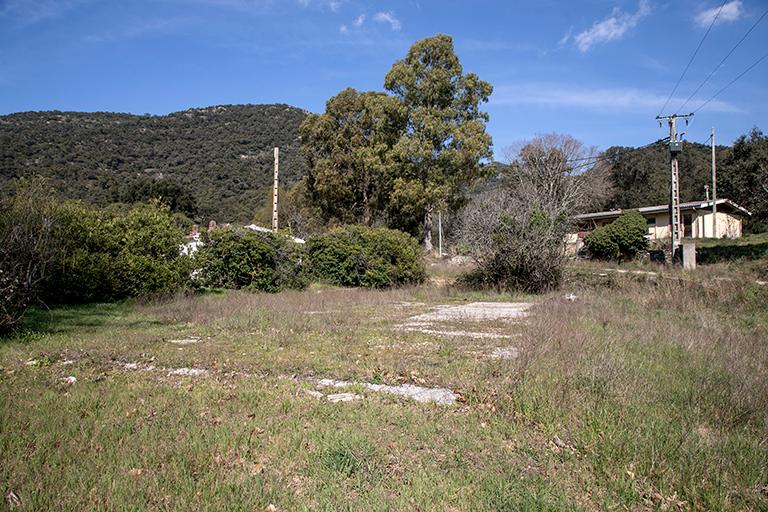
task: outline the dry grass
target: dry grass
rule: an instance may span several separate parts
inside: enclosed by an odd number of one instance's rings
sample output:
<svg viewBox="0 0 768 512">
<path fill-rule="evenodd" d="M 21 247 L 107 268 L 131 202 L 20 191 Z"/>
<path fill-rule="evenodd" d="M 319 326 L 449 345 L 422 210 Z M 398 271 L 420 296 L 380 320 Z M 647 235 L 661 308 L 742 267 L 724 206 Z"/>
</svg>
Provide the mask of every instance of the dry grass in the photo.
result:
<svg viewBox="0 0 768 512">
<path fill-rule="evenodd" d="M 664 272 L 662 277 L 627 274 L 568 282 L 568 289 L 538 298 L 531 317 L 523 323 L 450 321 L 439 328 L 519 334 L 513 339 L 444 338 L 417 332 L 400 332 L 394 327 L 438 304 L 459 304 L 476 300 L 522 300 L 514 296 L 477 294 L 429 286 L 386 291 L 319 289 L 275 295 L 235 293 L 184 296 L 140 305 L 93 306 L 37 312 L 28 321 L 26 333 L 0 343 L 0 487 L 16 493 L 28 509 L 265 509 L 272 503 L 280 510 L 583 510 L 626 509 L 758 510 L 768 508 L 768 415 L 768 288 L 756 285 L 747 272 L 722 280 L 708 272 Z M 422 404 L 353 387 L 365 399 L 347 404 L 329 404 L 303 394 L 309 376 L 448 387 L 462 394 L 463 402 L 449 407 Z M 167 367 L 205 367 L 213 372 L 198 379 L 116 370 L 113 360 L 144 362 Z M 494 360 L 480 355 L 510 344 L 521 350 L 517 360 Z M 178 347 L 167 340 L 200 335 L 201 343 Z M 70 387 L 61 382 L 69 374 L 79 381 Z M 572 290 L 579 297 L 573 302 L 562 297 Z M 246 371 L 259 377 L 238 376 L 234 371 Z"/>
</svg>

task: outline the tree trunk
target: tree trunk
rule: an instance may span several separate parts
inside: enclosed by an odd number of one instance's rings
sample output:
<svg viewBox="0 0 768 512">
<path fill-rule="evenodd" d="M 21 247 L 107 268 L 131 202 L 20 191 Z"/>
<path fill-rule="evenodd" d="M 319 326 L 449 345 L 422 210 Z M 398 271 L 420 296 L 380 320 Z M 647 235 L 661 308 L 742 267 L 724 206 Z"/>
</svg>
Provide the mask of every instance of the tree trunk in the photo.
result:
<svg viewBox="0 0 768 512">
<path fill-rule="evenodd" d="M 432 215 L 433 207 L 431 204 L 426 207 L 424 219 L 424 233 L 423 231 L 424 239 L 424 254 L 430 254 L 433 252 L 432 235 Z"/>
<path fill-rule="evenodd" d="M 368 196 L 367 187 L 363 190 L 363 204 L 364 202 L 363 210 L 363 224 L 370 227 L 372 224 L 372 219 L 371 208 L 369 202 Z"/>
</svg>

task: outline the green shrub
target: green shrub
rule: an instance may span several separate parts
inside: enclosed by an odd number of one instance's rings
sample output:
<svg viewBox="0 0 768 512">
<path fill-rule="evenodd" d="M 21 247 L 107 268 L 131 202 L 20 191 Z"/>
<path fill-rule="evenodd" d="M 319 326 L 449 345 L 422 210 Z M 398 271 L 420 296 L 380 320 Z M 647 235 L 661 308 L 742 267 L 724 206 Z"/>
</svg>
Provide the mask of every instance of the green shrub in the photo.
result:
<svg viewBox="0 0 768 512">
<path fill-rule="evenodd" d="M 0 198 L 0 334 L 9 331 L 15 327 L 24 314 L 31 302 L 35 300 L 37 287 L 56 252 L 56 246 L 53 233 L 57 220 L 57 206 L 51 190 L 43 178 L 33 178 L 18 181 L 16 194 L 12 197 Z"/>
<path fill-rule="evenodd" d="M 585 245 L 595 258 L 602 259 L 630 259 L 647 248 L 647 236 L 648 230 L 646 220 L 636 209 L 624 212 L 612 223 L 595 230 L 584 238 Z"/>
<path fill-rule="evenodd" d="M 612 231 L 609 224 L 598 228 L 594 230 L 585 237 L 584 242 L 586 246 L 594 257 L 598 259 L 618 259 L 620 255 L 620 249 L 618 243 L 614 240 Z"/>
<path fill-rule="evenodd" d="M 60 207 L 54 235 L 58 248 L 58 252 L 41 286 L 40 294 L 44 301 L 54 303 L 70 303 L 108 301 L 174 290 L 186 284 L 190 259 L 179 254 L 179 246 L 183 240 L 183 236 L 168 208 L 157 203 L 133 206 L 129 209 L 112 208 L 104 210 L 74 202 L 67 202 Z"/>
<path fill-rule="evenodd" d="M 302 250 L 300 245 L 290 242 L 282 236 L 239 229 L 218 229 L 211 234 L 209 241 L 195 256 L 200 272 L 200 281 L 204 286 L 235 289 L 247 289 L 253 291 L 277 292 L 286 289 L 301 289 L 307 285 L 302 270 Z"/>
<path fill-rule="evenodd" d="M 371 228 L 360 225 L 350 225 L 331 230 L 328 234 L 311 239 L 307 243 L 308 266 L 313 277 L 335 285 L 353 287 L 357 286 L 379 288 L 421 282 L 426 274 L 422 251 L 414 238 L 400 231 L 383 228 Z"/>
</svg>

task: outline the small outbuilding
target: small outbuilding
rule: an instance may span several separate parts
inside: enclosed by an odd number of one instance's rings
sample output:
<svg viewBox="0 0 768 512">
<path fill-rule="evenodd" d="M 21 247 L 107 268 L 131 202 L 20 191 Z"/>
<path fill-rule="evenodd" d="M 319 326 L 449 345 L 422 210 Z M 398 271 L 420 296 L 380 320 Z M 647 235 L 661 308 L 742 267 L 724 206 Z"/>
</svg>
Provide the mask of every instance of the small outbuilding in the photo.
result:
<svg viewBox="0 0 768 512">
<path fill-rule="evenodd" d="M 681 203 L 680 208 L 683 221 L 684 237 L 689 238 L 741 238 L 743 221 L 752 214 L 749 211 L 728 199 L 717 199 L 717 223 L 714 222 L 713 204 L 712 200 Z M 581 243 L 581 239 L 592 230 L 611 223 L 622 213 L 621 209 L 577 215 L 575 219 L 578 227 L 578 233 L 572 233 L 567 242 L 578 250 Z M 653 240 L 662 240 L 670 238 L 669 219 L 669 205 L 664 205 L 642 207 L 636 209 L 645 217 L 648 227 L 648 239 Z"/>
</svg>

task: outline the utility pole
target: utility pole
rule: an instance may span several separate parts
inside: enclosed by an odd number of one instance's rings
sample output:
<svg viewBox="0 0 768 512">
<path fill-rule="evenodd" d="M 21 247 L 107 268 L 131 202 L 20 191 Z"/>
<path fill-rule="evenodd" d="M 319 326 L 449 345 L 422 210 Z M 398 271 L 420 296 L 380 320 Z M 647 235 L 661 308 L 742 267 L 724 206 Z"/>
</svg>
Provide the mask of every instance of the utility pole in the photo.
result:
<svg viewBox="0 0 768 512">
<path fill-rule="evenodd" d="M 717 221 L 717 204 L 716 181 L 716 158 L 715 135 L 715 130 L 712 126 L 711 135 L 712 166 L 712 197 L 713 227 L 713 238 L 718 238 Z"/>
<path fill-rule="evenodd" d="M 278 228 L 278 193 L 279 171 L 279 148 L 275 146 L 274 151 L 274 172 L 273 195 L 273 204 L 272 227 L 273 232 L 277 232 Z"/>
<path fill-rule="evenodd" d="M 677 126 L 677 119 L 684 119 L 687 125 L 689 119 L 695 114 L 691 113 L 686 115 L 657 116 L 656 118 L 661 126 L 662 119 L 668 122 L 670 134 L 668 147 L 670 155 L 671 174 L 670 183 L 669 220 L 669 226 L 672 250 L 672 261 L 674 262 L 677 255 L 684 232 L 680 208 L 680 189 L 678 156 L 682 151 L 682 138 L 678 141 Z"/>
</svg>

